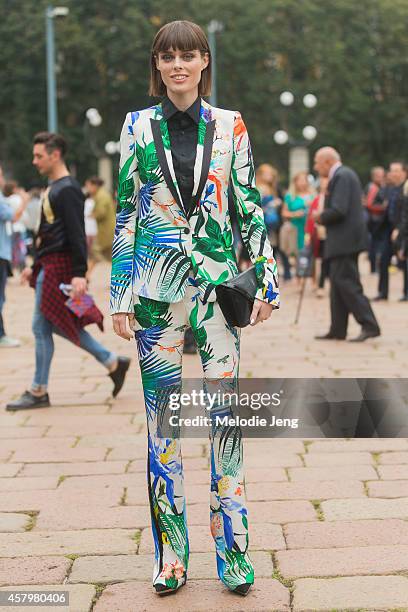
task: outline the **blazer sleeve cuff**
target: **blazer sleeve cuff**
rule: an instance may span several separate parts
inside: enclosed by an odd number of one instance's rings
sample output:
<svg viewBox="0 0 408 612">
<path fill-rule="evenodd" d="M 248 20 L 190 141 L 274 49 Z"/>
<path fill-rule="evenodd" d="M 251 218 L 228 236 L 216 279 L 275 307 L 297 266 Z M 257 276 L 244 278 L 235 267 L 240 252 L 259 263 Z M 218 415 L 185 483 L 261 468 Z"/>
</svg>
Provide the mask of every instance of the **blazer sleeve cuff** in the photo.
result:
<svg viewBox="0 0 408 612">
<path fill-rule="evenodd" d="M 116 298 L 113 294 L 110 301 L 110 315 L 121 313 L 134 313 L 133 304 L 133 299 L 132 288 L 130 285 L 121 296 Z"/>
<path fill-rule="evenodd" d="M 280 309 L 280 293 L 278 288 L 274 287 L 273 283 L 269 281 L 265 280 L 262 287 L 258 289 L 255 295 L 255 299 L 263 301 L 272 305 L 274 309 Z"/>
</svg>

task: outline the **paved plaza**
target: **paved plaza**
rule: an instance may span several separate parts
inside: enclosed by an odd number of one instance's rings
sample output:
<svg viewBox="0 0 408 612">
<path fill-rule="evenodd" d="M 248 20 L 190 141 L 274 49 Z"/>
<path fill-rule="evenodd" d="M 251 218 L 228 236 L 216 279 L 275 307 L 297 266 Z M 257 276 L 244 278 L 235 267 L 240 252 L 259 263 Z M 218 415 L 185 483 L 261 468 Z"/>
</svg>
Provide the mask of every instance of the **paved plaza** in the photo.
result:
<svg viewBox="0 0 408 612">
<path fill-rule="evenodd" d="M 58 337 L 50 387 L 51 408 L 11 413 L 4 411 L 6 401 L 18 396 L 30 383 L 34 362 L 31 320 L 34 293 L 13 279 L 9 282 L 5 318 L 9 335 L 23 340 L 20 348 L 0 351 L 0 590 L 20 589 L 69 590 L 71 612 L 129 612 L 177 610 L 181 612 L 206 611 L 296 612 L 317 611 L 408 611 L 408 439 L 298 439 L 246 440 L 245 445 L 246 491 L 248 501 L 251 555 L 255 568 L 255 585 L 245 600 L 229 592 L 217 578 L 214 547 L 209 528 L 209 487 L 208 440 L 183 440 L 183 447 L 191 552 L 188 583 L 177 595 L 161 599 L 153 592 L 151 581 L 153 549 L 145 478 L 146 456 L 146 424 L 135 344 L 115 337 L 107 315 L 104 335 L 95 327 L 92 333 L 113 349 L 133 358 L 125 388 L 114 402 L 111 397 L 111 382 L 98 362 Z M 384 335 L 363 344 L 313 341 L 313 334 L 329 330 L 328 297 L 317 299 L 308 285 L 298 326 L 293 325 L 299 291 L 296 282 L 282 288 L 282 308 L 265 323 L 243 331 L 240 377 L 404 377 L 408 371 L 408 303 L 398 303 L 401 291 L 400 272 L 391 274 L 391 300 L 374 305 Z M 108 267 L 100 263 L 93 276 L 91 290 L 101 308 L 108 313 Z M 201 376 L 198 356 L 184 356 L 183 375 L 188 378 Z M 363 274 L 367 295 L 375 295 L 376 278 Z M 2 611 L 31 611 L 39 607 L 4 607 Z M 360 328 L 352 321 L 349 336 L 356 336 Z M 51 612 L 67 608 L 47 607 Z"/>
</svg>

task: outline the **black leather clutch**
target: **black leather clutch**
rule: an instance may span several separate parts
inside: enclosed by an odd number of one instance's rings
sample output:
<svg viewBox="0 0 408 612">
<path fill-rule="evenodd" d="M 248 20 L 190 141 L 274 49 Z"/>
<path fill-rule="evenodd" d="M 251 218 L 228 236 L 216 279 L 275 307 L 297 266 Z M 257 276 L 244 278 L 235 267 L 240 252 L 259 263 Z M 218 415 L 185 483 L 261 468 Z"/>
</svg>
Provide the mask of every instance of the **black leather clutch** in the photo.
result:
<svg viewBox="0 0 408 612">
<path fill-rule="evenodd" d="M 230 325 L 238 327 L 244 327 L 249 324 L 256 293 L 259 287 L 255 271 L 255 267 L 251 267 L 246 270 L 235 277 L 215 287 L 218 302 L 225 318 Z"/>
</svg>

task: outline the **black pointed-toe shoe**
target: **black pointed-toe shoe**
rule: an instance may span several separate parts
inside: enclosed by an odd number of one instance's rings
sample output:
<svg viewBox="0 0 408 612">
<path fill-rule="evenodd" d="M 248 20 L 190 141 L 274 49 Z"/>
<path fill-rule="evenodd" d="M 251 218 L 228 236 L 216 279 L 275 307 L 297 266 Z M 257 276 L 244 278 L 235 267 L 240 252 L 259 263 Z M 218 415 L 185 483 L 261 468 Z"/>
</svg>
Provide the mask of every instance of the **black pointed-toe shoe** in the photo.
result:
<svg viewBox="0 0 408 612">
<path fill-rule="evenodd" d="M 251 588 L 253 583 L 244 583 L 240 585 L 238 585 L 234 590 L 233 588 L 233 592 L 238 594 L 242 596 L 246 596 Z"/>
<path fill-rule="evenodd" d="M 178 587 L 174 589 L 167 586 L 168 585 L 160 584 L 154 584 L 153 586 L 155 590 L 157 595 L 163 596 L 173 594 L 175 593 L 186 584 L 187 578 L 187 574 L 185 574 L 184 580 Z"/>
<path fill-rule="evenodd" d="M 314 336 L 314 339 L 317 340 L 345 340 L 345 337 L 340 337 L 335 335 L 330 332 L 326 333 L 328 334 L 320 335 L 318 335 Z"/>
<path fill-rule="evenodd" d="M 18 399 L 8 403 L 6 406 L 6 411 L 14 411 L 28 409 L 50 407 L 50 402 L 48 393 L 38 396 L 33 395 L 30 391 L 25 391 Z"/>
<path fill-rule="evenodd" d="M 368 339 L 370 338 L 374 338 L 380 336 L 381 334 L 380 330 L 369 330 L 371 331 L 366 330 L 362 330 L 360 334 L 356 337 L 349 340 L 349 342 L 358 343 L 363 342 Z"/>
<path fill-rule="evenodd" d="M 161 596 L 169 595 L 177 592 L 178 589 L 172 589 L 162 584 L 158 584 L 153 586 L 157 594 Z"/>
<path fill-rule="evenodd" d="M 127 357 L 118 356 L 118 364 L 116 370 L 113 372 L 109 373 L 109 376 L 112 380 L 114 384 L 112 395 L 114 398 L 118 395 L 123 386 L 127 372 L 129 368 L 131 359 Z"/>
</svg>

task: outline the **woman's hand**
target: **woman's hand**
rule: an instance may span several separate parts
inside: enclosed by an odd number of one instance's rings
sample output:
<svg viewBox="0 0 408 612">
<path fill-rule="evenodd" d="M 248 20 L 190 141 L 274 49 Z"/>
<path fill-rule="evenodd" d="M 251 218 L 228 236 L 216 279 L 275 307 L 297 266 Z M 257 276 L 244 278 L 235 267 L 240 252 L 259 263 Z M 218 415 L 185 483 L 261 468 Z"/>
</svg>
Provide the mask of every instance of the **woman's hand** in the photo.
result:
<svg viewBox="0 0 408 612">
<path fill-rule="evenodd" d="M 255 299 L 252 312 L 251 314 L 250 321 L 251 326 L 254 326 L 261 321 L 262 322 L 266 320 L 271 316 L 273 309 L 272 305 L 259 299 Z"/>
<path fill-rule="evenodd" d="M 31 267 L 27 267 L 22 270 L 20 277 L 20 283 L 23 284 L 29 283 L 31 279 L 33 274 L 33 271 Z"/>
<path fill-rule="evenodd" d="M 129 330 L 127 324 L 131 330 L 131 322 L 134 318 L 134 315 L 131 313 L 116 313 L 112 315 L 113 327 L 115 333 L 120 337 L 126 340 L 130 341 L 133 335 Z"/>
</svg>

